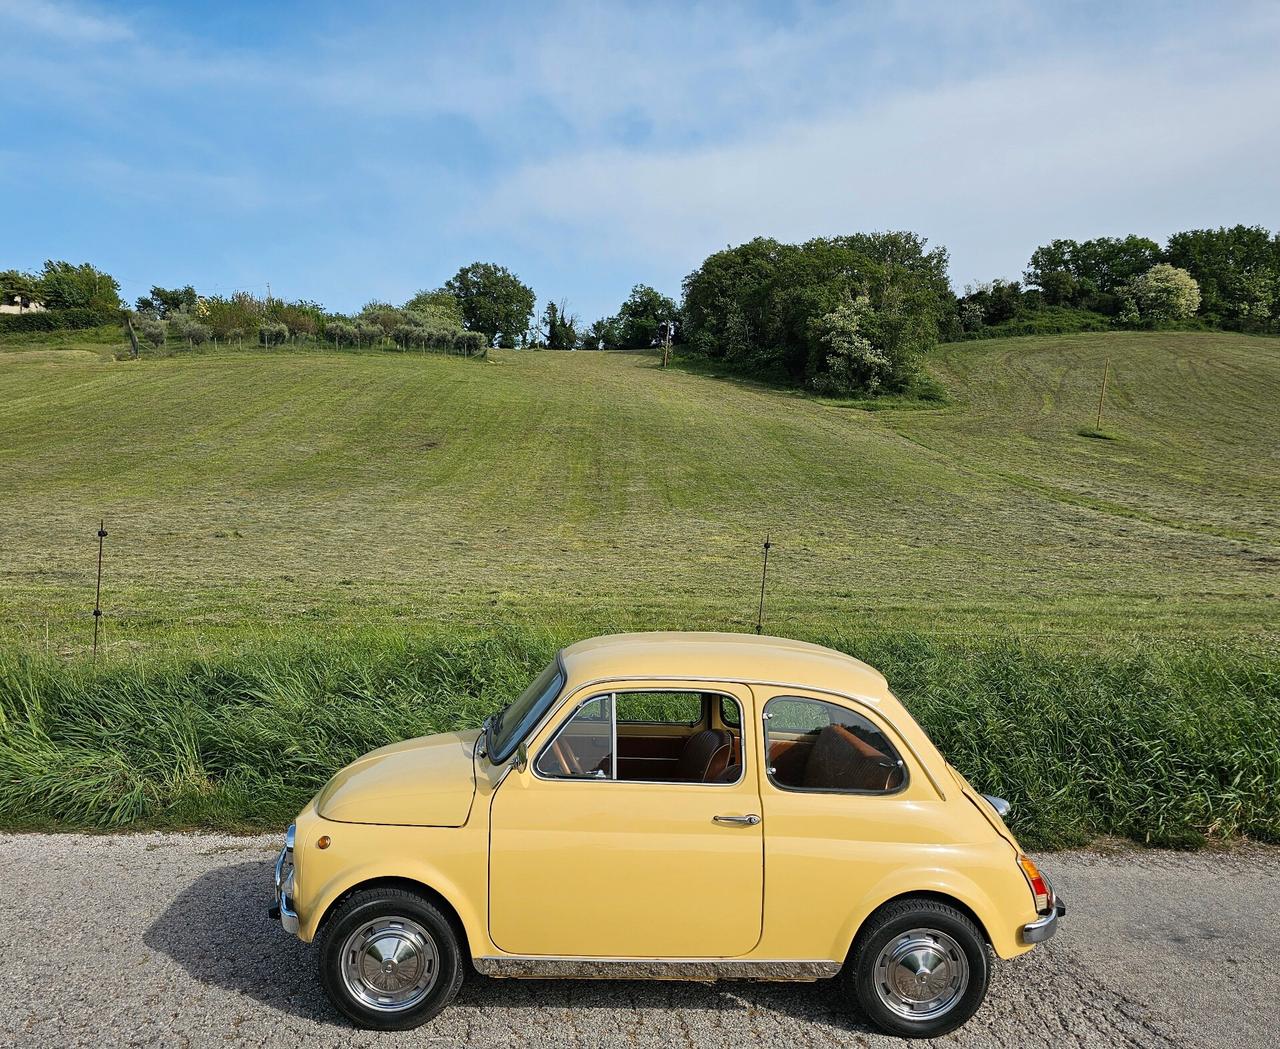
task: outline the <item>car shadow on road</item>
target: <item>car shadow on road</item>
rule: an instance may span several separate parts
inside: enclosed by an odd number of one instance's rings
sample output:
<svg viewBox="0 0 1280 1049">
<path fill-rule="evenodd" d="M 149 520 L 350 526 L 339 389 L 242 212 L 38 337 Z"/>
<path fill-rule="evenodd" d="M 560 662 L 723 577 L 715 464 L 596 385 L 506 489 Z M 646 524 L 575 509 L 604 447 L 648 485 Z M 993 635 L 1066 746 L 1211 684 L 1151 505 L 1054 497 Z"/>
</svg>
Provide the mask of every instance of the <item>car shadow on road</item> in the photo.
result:
<svg viewBox="0 0 1280 1049">
<path fill-rule="evenodd" d="M 329 1004 L 315 977 L 314 952 L 267 917 L 272 880 L 270 863 L 248 862 L 219 867 L 205 874 L 183 890 L 148 929 L 143 938 L 145 945 L 176 960 L 195 980 L 254 998 L 267 1006 L 309 1019 L 341 1023 L 341 1016 Z"/>
<path fill-rule="evenodd" d="M 271 879 L 270 866 L 258 861 L 223 866 L 207 873 L 185 888 L 145 932 L 145 945 L 174 959 L 197 981 L 250 997 L 267 1007 L 320 1023 L 346 1025 L 345 1019 L 331 1006 L 318 983 L 315 950 L 287 934 L 267 916 Z M 873 1030 L 861 1014 L 843 1004 L 839 990 L 831 980 L 810 984 L 769 984 L 741 981 L 707 984 L 682 982 L 494 980 L 475 976 L 466 982 L 454 1006 L 494 1017 L 507 1016 L 508 1029 L 520 1028 L 523 1015 L 533 1024 L 537 1011 L 548 1008 L 584 1010 L 653 1009 L 673 1008 L 721 1013 L 742 1011 L 773 1012 L 847 1032 L 868 1033 Z"/>
</svg>

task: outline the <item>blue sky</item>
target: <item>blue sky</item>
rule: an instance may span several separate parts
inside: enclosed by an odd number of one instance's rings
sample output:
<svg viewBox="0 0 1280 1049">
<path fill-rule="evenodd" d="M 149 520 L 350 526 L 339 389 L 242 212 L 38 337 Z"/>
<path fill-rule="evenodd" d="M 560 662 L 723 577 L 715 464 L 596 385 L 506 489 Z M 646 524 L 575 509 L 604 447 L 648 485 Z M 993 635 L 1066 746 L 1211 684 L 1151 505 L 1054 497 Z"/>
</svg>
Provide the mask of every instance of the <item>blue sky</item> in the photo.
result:
<svg viewBox="0 0 1280 1049">
<path fill-rule="evenodd" d="M 710 252 L 760 233 L 790 240 L 860 230 L 911 228 L 951 251 L 953 284 L 1018 275 L 1032 248 L 1054 237 L 1141 233 L 1160 238 L 1177 229 L 1243 222 L 1280 226 L 1280 5 L 1111 3 L 629 4 L 72 3 L 0 0 L 0 267 L 36 268 L 47 257 L 94 261 L 119 277 L 130 300 L 153 284 L 194 284 L 200 291 L 264 290 L 349 311 L 374 298 L 400 302 L 477 258 L 505 263 L 547 298 L 564 298 L 586 321 L 614 309 L 636 281 L 678 296 L 680 280 Z"/>
</svg>

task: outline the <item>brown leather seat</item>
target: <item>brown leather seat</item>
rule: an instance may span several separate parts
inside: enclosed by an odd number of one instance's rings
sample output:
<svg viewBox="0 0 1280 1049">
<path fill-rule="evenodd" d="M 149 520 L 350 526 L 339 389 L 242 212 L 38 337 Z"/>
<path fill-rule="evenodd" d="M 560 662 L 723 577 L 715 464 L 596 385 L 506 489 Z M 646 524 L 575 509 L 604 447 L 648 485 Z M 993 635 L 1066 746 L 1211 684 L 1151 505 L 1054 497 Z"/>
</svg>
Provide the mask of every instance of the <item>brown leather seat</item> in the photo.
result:
<svg viewBox="0 0 1280 1049">
<path fill-rule="evenodd" d="M 685 745 L 679 763 L 679 781 L 684 782 L 712 782 L 724 773 L 729 764 L 732 739 L 730 733 L 724 730 L 707 728 L 691 736 Z"/>
<path fill-rule="evenodd" d="M 816 739 L 806 766 L 802 786 L 811 789 L 832 789 L 882 791 L 895 789 L 902 783 L 902 772 L 895 761 L 839 724 L 831 724 L 821 730 Z"/>
</svg>

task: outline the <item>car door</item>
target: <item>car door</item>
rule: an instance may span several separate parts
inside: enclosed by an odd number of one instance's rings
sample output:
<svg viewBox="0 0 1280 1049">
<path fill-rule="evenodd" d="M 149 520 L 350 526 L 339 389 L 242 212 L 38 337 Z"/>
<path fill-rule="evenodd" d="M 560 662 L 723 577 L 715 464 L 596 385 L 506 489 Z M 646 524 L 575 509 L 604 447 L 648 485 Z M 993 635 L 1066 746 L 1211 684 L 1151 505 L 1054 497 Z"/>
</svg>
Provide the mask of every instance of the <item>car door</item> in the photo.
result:
<svg viewBox="0 0 1280 1049">
<path fill-rule="evenodd" d="M 945 863 L 947 854 L 937 848 L 936 820 L 946 818 L 938 795 L 924 774 L 916 774 L 898 735 L 871 705 L 860 706 L 851 700 L 789 688 L 762 685 L 756 690 L 763 730 L 761 791 L 762 815 L 767 828 L 766 861 L 770 889 L 765 912 L 770 956 L 840 958 L 849 945 L 839 940 L 849 917 L 845 909 L 875 893 L 890 894 L 900 871 Z"/>
<path fill-rule="evenodd" d="M 569 699 L 529 748 L 527 765 L 506 775 L 491 804 L 490 877 L 490 929 L 493 942 L 505 952 L 523 955 L 616 958 L 718 958 L 747 954 L 760 939 L 763 896 L 763 841 L 755 742 L 712 714 L 705 728 L 689 727 L 690 760 L 654 767 L 695 769 L 682 779 L 677 771 L 653 772 L 670 780 L 625 779 L 618 776 L 618 707 L 631 696 L 654 690 L 681 691 L 680 683 L 664 682 L 579 693 Z M 715 686 L 715 691 L 741 712 L 740 725 L 753 725 L 751 692 L 745 686 Z M 738 731 L 737 746 L 725 752 L 716 736 Z M 706 696 L 708 685 L 696 685 L 682 691 Z M 705 752 L 709 782 L 698 777 Z M 658 729 L 636 735 L 651 741 Z M 624 770 L 643 766 L 623 760 Z"/>
</svg>

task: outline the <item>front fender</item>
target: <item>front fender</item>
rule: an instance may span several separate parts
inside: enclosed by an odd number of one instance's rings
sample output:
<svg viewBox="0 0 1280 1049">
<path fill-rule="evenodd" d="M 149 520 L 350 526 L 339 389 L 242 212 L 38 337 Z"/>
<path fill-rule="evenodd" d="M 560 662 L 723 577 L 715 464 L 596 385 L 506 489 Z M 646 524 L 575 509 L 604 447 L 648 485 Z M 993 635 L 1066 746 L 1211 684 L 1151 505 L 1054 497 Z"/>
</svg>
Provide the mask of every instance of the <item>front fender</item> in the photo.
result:
<svg viewBox="0 0 1280 1049">
<path fill-rule="evenodd" d="M 433 828 L 345 824 L 317 819 L 317 826 L 309 829 L 307 840 L 295 853 L 295 907 L 299 916 L 298 937 L 310 943 L 335 902 L 348 892 L 364 884 L 381 879 L 415 882 L 441 896 L 455 911 L 465 931 L 472 953 L 489 951 L 486 910 L 486 853 L 482 839 L 478 844 L 467 828 Z M 322 833 L 330 836 L 331 845 L 322 851 L 314 845 Z"/>
</svg>

